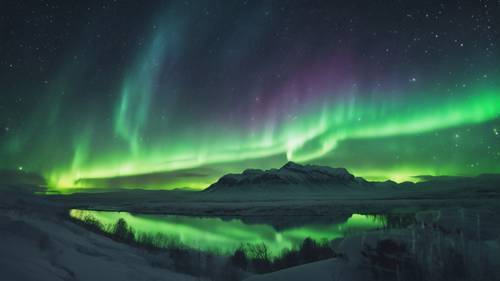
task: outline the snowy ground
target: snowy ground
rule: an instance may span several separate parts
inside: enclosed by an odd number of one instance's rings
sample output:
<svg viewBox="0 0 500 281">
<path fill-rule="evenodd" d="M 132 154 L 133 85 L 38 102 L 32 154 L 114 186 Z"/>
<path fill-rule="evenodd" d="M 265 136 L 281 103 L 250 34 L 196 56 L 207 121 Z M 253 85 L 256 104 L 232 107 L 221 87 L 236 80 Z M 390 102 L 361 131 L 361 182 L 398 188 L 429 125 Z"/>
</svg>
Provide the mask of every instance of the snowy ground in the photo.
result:
<svg viewBox="0 0 500 281">
<path fill-rule="evenodd" d="M 500 225 L 497 220 L 496 213 L 491 210 L 469 210 L 449 208 L 438 211 L 426 211 L 417 213 L 417 221 L 415 225 L 398 229 L 378 230 L 335 240 L 334 247 L 338 252 L 346 254 L 344 258 L 336 258 L 302 265 L 266 274 L 252 276 L 244 280 L 251 281 L 269 281 L 328 280 L 332 281 L 345 280 L 351 281 L 376 280 L 500 280 Z M 386 247 L 384 251 L 379 251 L 381 242 L 389 240 L 397 243 L 392 245 L 404 245 L 399 252 L 392 247 Z M 371 259 L 362 253 L 368 253 L 367 248 L 378 250 L 370 252 Z"/>
<path fill-rule="evenodd" d="M 381 240 L 391 239 L 406 244 L 405 252 L 416 256 L 415 262 L 424 268 L 432 269 L 436 266 L 446 267 L 449 260 L 445 254 L 451 249 L 459 257 L 466 276 L 460 280 L 498 280 L 500 276 L 500 225 L 495 218 L 500 208 L 499 198 L 433 199 L 358 199 L 354 200 L 324 199 L 257 200 L 252 202 L 234 202 L 211 200 L 205 201 L 187 196 L 164 198 L 143 194 L 137 199 L 133 193 L 122 194 L 118 200 L 114 195 L 100 196 L 96 194 L 77 197 L 49 197 L 33 196 L 30 190 L 2 188 L 0 194 L 0 280 L 201 280 L 196 277 L 172 272 L 168 255 L 156 256 L 146 251 L 123 244 L 89 231 L 65 219 L 63 215 L 72 207 L 121 210 L 160 213 L 176 213 L 198 215 L 273 215 L 277 216 L 346 214 L 351 212 L 370 213 L 389 213 L 403 210 L 418 213 L 418 227 L 351 235 L 347 238 L 334 241 L 335 250 L 345 254 L 345 258 L 337 258 L 298 266 L 271 273 L 251 276 L 246 280 L 375 280 L 370 261 L 361 254 L 367 246 L 375 248 Z M 425 275 L 423 280 L 441 280 Z"/>
<path fill-rule="evenodd" d="M 179 274 L 157 266 L 152 266 L 151 258 L 147 252 L 114 241 L 110 239 L 88 231 L 81 227 L 61 218 L 57 211 L 52 210 L 51 206 L 28 196 L 21 198 L 0 192 L 0 280 L 4 281 L 59 280 L 169 280 L 195 280 L 195 278 L 187 275 Z M 16 204 L 19 208 L 14 208 L 12 204 Z"/>
</svg>

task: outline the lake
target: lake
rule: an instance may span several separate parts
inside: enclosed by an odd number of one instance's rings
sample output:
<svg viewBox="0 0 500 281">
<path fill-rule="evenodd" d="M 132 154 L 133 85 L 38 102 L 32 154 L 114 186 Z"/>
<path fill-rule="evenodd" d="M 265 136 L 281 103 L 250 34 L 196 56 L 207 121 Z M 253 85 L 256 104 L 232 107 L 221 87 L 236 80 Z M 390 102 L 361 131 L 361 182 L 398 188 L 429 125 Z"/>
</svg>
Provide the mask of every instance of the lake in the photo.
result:
<svg viewBox="0 0 500 281">
<path fill-rule="evenodd" d="M 283 249 L 293 249 L 299 247 L 304 239 L 309 237 L 317 241 L 330 240 L 350 234 L 384 227 L 386 221 L 380 216 L 353 214 L 346 218 L 330 222 L 326 221 L 318 221 L 313 218 L 303 221 L 298 225 L 288 225 L 284 227 L 277 227 L 270 223 L 260 222 L 254 219 L 251 223 L 240 218 L 201 217 L 170 215 L 133 214 L 126 212 L 104 211 L 84 210 L 74 209 L 69 211 L 72 218 L 82 220 L 91 217 L 101 223 L 103 230 L 109 232 L 120 218 L 124 219 L 130 227 L 134 230 L 136 237 L 144 235 L 168 237 L 170 241 L 183 244 L 194 249 L 224 254 L 231 253 L 242 244 L 266 244 L 272 256 L 280 254 Z M 286 219 L 295 220 L 291 217 Z"/>
</svg>

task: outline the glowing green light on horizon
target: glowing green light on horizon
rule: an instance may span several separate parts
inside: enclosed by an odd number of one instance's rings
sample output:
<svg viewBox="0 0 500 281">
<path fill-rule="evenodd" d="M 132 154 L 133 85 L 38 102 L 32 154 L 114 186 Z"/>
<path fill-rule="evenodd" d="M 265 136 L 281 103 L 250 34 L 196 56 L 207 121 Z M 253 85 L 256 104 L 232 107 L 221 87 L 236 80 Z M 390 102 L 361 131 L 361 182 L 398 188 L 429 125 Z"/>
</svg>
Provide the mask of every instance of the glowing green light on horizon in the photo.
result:
<svg viewBox="0 0 500 281">
<path fill-rule="evenodd" d="M 484 90 L 472 96 L 454 100 L 442 101 L 438 104 L 430 104 L 426 107 L 394 103 L 389 106 L 377 103 L 367 104 L 360 102 L 338 103 L 325 107 L 329 110 L 318 113 L 314 111 L 304 113 L 296 120 L 276 125 L 271 135 L 267 132 L 252 138 L 245 138 L 243 134 L 211 136 L 210 145 L 201 145 L 195 141 L 188 142 L 177 150 L 173 150 L 168 147 L 155 147 L 144 149 L 140 155 L 119 153 L 96 164 L 74 164 L 69 172 L 55 173 L 50 177 L 53 187 L 73 186 L 78 178 L 94 178 L 120 176 L 165 171 L 172 171 L 220 163 L 232 163 L 255 159 L 263 159 L 284 154 L 288 160 L 303 162 L 319 159 L 333 151 L 345 141 L 351 139 L 365 139 L 415 134 L 469 124 L 476 124 L 500 117 L 500 93 Z M 432 172 L 412 169 L 415 174 L 395 171 L 383 171 L 378 175 L 398 181 L 413 180 L 412 176 L 419 174 L 433 174 Z M 377 176 L 372 172 L 361 169 L 355 169 L 359 176 L 370 175 Z M 204 187 L 197 181 L 192 181 L 188 186 Z M 399 108 L 403 107 L 407 108 L 403 114 Z"/>
<path fill-rule="evenodd" d="M 80 30 L 50 61 L 50 68 L 32 78 L 27 68 L 15 68 L 3 90 L 5 95 L 0 132 L 0 170 L 16 171 L 19 175 L 38 174 L 45 179 L 52 192 L 68 192 L 74 188 L 132 188 L 167 189 L 188 187 L 202 189 L 228 173 L 238 173 L 247 168 L 267 169 L 280 167 L 288 161 L 345 168 L 354 175 L 373 180 L 418 181 L 417 175 L 458 175 L 471 176 L 483 173 L 500 173 L 498 136 L 500 128 L 500 71 L 489 52 L 472 52 L 467 55 L 471 62 L 464 65 L 462 52 L 451 48 L 445 57 L 434 51 L 431 57 L 440 59 L 434 66 L 416 59 L 415 54 L 398 54 L 413 59 L 412 65 L 381 56 L 388 65 L 374 67 L 373 61 L 358 52 L 363 40 L 351 40 L 346 46 L 327 39 L 324 44 L 304 44 L 304 37 L 291 36 L 289 43 L 267 35 L 282 23 L 261 18 L 268 5 L 253 5 L 254 12 L 244 12 L 234 26 L 221 26 L 234 18 L 220 15 L 220 20 L 193 14 L 192 6 L 180 1 L 165 1 L 158 5 L 148 5 L 137 21 L 123 22 L 131 32 L 116 32 L 106 27 L 108 40 L 97 40 L 94 35 L 106 20 L 75 28 Z M 239 7 L 221 6 L 221 14 L 240 15 Z M 379 55 L 376 41 L 366 52 L 375 56 Z M 322 26 L 307 39 L 315 40 L 322 37 Z"/>
</svg>

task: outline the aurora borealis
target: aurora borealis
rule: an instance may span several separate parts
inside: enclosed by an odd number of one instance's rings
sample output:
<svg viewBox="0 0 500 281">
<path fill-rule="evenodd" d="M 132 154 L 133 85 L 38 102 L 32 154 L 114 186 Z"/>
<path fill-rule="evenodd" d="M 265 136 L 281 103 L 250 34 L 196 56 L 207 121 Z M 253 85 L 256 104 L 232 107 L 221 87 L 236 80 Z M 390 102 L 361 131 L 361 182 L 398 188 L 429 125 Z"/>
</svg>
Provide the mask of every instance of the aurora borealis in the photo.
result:
<svg viewBox="0 0 500 281">
<path fill-rule="evenodd" d="M 71 3 L 64 1 L 29 2 L 13 1 L 0 3 L 0 169 L 40 172 L 53 188 L 93 186 L 85 179 L 141 176 L 128 187 L 165 188 L 187 187 L 204 188 L 224 174 L 250 168 L 268 168 L 281 166 L 288 160 L 347 168 L 351 173 L 370 179 L 404 181 L 418 175 L 471 175 L 500 172 L 500 104 L 499 3 L 492 1 L 452 1 L 425 3 L 384 2 L 382 10 L 378 1 L 231 1 L 99 1 Z M 148 174 L 161 175 L 148 180 Z"/>
</svg>

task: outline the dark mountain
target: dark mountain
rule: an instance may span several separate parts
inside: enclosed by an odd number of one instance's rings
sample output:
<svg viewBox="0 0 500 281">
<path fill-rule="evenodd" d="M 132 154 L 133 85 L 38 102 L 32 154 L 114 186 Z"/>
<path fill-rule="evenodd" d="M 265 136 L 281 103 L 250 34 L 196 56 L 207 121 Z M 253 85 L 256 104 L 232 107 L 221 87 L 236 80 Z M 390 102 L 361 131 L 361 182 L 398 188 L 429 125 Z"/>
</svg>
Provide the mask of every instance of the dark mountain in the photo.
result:
<svg viewBox="0 0 500 281">
<path fill-rule="evenodd" d="M 248 169 L 240 174 L 228 174 L 222 177 L 215 183 L 208 187 L 204 192 L 248 192 L 253 191 L 280 192 L 291 188 L 295 191 L 327 191 L 340 188 L 347 189 L 364 185 L 367 182 L 358 178 L 351 174 L 344 168 L 333 168 L 324 166 L 310 165 L 301 165 L 293 162 L 289 162 L 279 169 L 262 170 L 258 169 Z"/>
<path fill-rule="evenodd" d="M 422 182 L 417 183 L 409 182 L 397 183 L 392 181 L 378 182 L 370 182 L 360 177 L 356 177 L 343 168 L 335 168 L 313 165 L 301 165 L 293 162 L 289 162 L 279 169 L 262 170 L 258 169 L 248 169 L 240 174 L 227 174 L 203 191 L 204 193 L 217 194 L 233 194 L 250 193 L 263 195 L 273 193 L 281 196 L 301 196 L 305 194 L 328 194 L 337 196 L 354 196 L 369 197 L 374 196 L 382 198 L 396 197 L 401 196 L 414 198 L 427 197 L 455 197 L 484 196 L 493 197 L 500 196 L 500 174 L 485 174 L 474 177 L 452 176 L 417 176 Z"/>
</svg>

